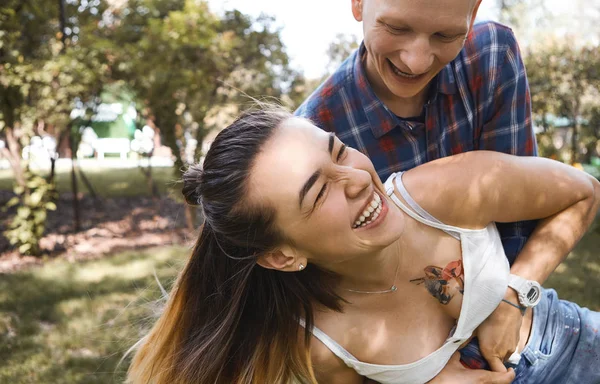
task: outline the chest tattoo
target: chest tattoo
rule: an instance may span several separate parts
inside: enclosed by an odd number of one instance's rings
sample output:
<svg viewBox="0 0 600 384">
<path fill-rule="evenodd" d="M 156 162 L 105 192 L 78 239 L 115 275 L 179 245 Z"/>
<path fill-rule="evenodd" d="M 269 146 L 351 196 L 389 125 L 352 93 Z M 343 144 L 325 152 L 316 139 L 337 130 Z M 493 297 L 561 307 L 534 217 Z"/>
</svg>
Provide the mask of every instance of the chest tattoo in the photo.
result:
<svg viewBox="0 0 600 384">
<path fill-rule="evenodd" d="M 410 282 L 418 285 L 423 284 L 429 293 L 442 304 L 448 304 L 454 296 L 457 291 L 463 295 L 464 289 L 464 273 L 462 260 L 458 260 L 449 262 L 444 268 L 431 265 L 424 268 L 425 276 L 410 280 Z"/>
</svg>

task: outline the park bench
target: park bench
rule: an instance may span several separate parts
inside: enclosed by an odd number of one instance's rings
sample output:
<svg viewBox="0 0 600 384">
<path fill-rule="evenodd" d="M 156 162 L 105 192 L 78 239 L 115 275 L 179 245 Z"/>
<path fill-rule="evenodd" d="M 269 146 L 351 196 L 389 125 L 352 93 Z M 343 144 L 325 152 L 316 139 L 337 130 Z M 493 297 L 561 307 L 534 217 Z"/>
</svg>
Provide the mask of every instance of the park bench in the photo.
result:
<svg viewBox="0 0 600 384">
<path fill-rule="evenodd" d="M 127 159 L 127 156 L 130 150 L 130 140 L 126 138 L 97 138 L 93 144 L 94 148 L 98 155 L 98 160 L 103 160 L 106 153 L 114 154 L 115 153 L 119 154 L 121 159 L 123 160 Z"/>
</svg>

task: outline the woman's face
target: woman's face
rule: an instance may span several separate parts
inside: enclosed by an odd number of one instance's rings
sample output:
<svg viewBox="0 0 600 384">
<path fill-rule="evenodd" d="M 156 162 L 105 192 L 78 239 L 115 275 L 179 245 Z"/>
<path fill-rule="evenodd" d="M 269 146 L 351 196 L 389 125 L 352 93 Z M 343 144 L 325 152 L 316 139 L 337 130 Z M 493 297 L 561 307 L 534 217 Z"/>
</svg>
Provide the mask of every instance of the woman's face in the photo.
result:
<svg viewBox="0 0 600 384">
<path fill-rule="evenodd" d="M 250 177 L 250 200 L 274 207 L 276 214 L 276 225 L 291 244 L 285 244 L 315 264 L 325 266 L 378 252 L 391 244 L 400 237 L 404 227 L 403 215 L 388 198 L 371 162 L 366 156 L 356 150 L 347 147 L 336 137 L 316 127 L 306 120 L 294 117 L 285 121 L 266 144 L 254 163 Z"/>
</svg>

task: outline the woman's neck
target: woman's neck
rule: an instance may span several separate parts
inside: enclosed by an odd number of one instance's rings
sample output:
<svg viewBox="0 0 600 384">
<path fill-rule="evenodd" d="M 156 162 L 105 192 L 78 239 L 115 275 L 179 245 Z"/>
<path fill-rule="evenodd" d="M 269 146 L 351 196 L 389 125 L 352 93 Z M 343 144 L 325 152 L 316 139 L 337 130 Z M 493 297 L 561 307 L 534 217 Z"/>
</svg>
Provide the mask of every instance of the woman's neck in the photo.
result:
<svg viewBox="0 0 600 384">
<path fill-rule="evenodd" d="M 338 274 L 341 278 L 339 285 L 339 289 L 345 292 L 349 290 L 368 291 L 382 291 L 387 290 L 397 283 L 398 276 L 402 273 L 403 267 L 403 262 L 402 251 L 403 245 L 402 238 L 401 238 L 386 248 L 376 253 L 359 257 L 340 263 L 328 265 L 324 267 Z"/>
</svg>

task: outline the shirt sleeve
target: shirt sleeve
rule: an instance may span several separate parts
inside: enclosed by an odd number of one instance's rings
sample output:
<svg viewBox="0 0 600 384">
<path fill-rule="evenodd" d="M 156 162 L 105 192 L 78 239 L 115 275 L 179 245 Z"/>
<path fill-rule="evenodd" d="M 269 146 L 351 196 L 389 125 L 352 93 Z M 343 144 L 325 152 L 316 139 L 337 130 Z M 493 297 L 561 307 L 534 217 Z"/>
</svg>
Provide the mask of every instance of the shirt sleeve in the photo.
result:
<svg viewBox="0 0 600 384">
<path fill-rule="evenodd" d="M 530 92 L 525 68 L 516 39 L 508 29 L 507 38 L 507 47 L 502 64 L 496 74 L 495 85 L 489 94 L 487 119 L 482 126 L 479 142 L 479 149 L 490 150 L 521 156 L 538 156 L 537 145 L 532 125 Z M 523 221 L 514 223 L 496 223 L 498 228 L 506 255 L 511 265 L 535 228 L 537 221 Z"/>
</svg>

